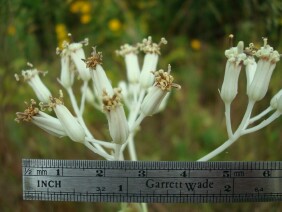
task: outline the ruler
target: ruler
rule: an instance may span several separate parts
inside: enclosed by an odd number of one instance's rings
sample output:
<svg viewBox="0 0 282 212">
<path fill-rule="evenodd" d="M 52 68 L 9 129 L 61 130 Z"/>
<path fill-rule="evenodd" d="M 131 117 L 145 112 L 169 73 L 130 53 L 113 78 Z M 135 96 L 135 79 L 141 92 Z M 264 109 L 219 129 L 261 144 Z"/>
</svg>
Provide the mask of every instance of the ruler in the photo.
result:
<svg viewBox="0 0 282 212">
<path fill-rule="evenodd" d="M 191 202 L 195 203 L 212 202 L 247 202 L 282 201 L 282 161 L 268 162 L 185 162 L 165 161 L 161 162 L 153 161 L 149 162 L 141 161 L 104 161 L 82 160 L 63 160 L 41 159 L 23 159 L 22 164 L 23 186 L 23 200 L 61 201 L 104 202 L 141 202 L 178 203 Z"/>
</svg>

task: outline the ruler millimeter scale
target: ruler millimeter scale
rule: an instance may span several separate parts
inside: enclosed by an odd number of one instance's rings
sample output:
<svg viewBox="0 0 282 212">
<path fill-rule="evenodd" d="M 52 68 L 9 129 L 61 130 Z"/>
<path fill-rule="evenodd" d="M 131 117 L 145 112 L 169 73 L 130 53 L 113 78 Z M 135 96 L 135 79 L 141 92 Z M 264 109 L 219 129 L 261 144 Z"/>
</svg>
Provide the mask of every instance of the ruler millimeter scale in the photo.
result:
<svg viewBox="0 0 282 212">
<path fill-rule="evenodd" d="M 171 203 L 192 202 L 196 203 L 203 202 L 245 202 L 278 201 L 282 200 L 282 161 L 268 162 L 197 162 L 153 161 L 149 162 L 143 161 L 104 161 L 82 160 L 62 160 L 40 159 L 22 159 L 23 185 L 23 200 L 66 201 L 103 202 L 154 202 Z"/>
</svg>

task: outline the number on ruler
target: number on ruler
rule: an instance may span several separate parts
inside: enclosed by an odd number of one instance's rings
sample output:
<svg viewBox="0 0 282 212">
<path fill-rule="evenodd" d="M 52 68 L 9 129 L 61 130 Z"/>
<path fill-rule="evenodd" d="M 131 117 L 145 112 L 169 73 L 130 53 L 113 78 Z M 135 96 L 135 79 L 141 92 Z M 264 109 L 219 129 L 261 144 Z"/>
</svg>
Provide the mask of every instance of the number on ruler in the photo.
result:
<svg viewBox="0 0 282 212">
<path fill-rule="evenodd" d="M 188 177 L 188 175 L 186 171 L 184 171 L 179 175 L 183 177 Z"/>
<path fill-rule="evenodd" d="M 104 175 L 104 171 L 102 170 L 96 170 L 96 176 L 99 177 L 103 177 Z"/>
<path fill-rule="evenodd" d="M 224 187 L 224 191 L 229 192 L 231 192 L 231 186 L 229 185 L 225 185 Z"/>
</svg>

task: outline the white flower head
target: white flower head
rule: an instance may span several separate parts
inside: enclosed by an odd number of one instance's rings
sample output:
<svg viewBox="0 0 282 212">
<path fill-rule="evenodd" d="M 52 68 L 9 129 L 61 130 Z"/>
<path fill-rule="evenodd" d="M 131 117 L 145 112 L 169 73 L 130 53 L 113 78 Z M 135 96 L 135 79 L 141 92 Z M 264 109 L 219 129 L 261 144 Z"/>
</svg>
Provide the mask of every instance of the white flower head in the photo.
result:
<svg viewBox="0 0 282 212">
<path fill-rule="evenodd" d="M 103 103 L 103 109 L 106 115 L 108 122 L 110 134 L 112 138 L 114 143 L 118 144 L 122 144 L 125 143 L 128 137 L 129 133 L 129 129 L 125 114 L 124 109 L 121 103 L 120 104 L 121 98 L 121 90 L 119 89 L 114 89 L 114 94 L 111 96 L 104 92 L 102 101 Z"/>
<path fill-rule="evenodd" d="M 38 71 L 37 69 L 33 69 L 29 70 L 23 70 L 22 72 L 22 76 L 25 82 L 26 81 L 31 86 L 36 95 L 39 100 L 39 101 L 47 103 L 49 100 L 50 96 L 52 96 L 50 91 L 49 90 L 41 80 L 39 76 L 39 74 L 41 74 L 45 75 L 47 72 Z M 16 80 L 19 80 L 19 76 L 16 74 L 15 73 Z"/>
<path fill-rule="evenodd" d="M 85 136 L 86 136 L 85 132 L 83 128 L 78 121 L 71 113 L 66 106 L 63 105 L 62 97 L 62 93 L 60 99 L 52 97 L 50 99 L 50 103 L 47 105 L 41 104 L 41 107 L 44 108 L 48 107 L 50 109 L 48 110 L 53 109 L 57 117 L 60 122 L 66 133 L 73 141 L 78 142 L 84 142 Z"/>
<path fill-rule="evenodd" d="M 252 82 L 256 71 L 257 65 L 257 64 L 254 57 L 255 54 L 257 49 L 255 48 L 253 43 L 250 43 L 248 47 L 245 48 L 245 52 L 247 56 L 247 57 L 244 61 L 244 65 L 246 66 L 246 70 L 247 86 L 247 93 L 249 88 L 249 87 L 251 83 Z"/>
<path fill-rule="evenodd" d="M 248 98 L 254 101 L 258 101 L 262 99 L 266 94 L 272 74 L 277 62 L 280 60 L 280 54 L 267 44 L 267 40 L 268 39 L 264 38 L 264 46 L 259 49 L 255 54 L 259 59 L 256 70 L 254 78 L 251 83 L 248 90 Z"/>
<path fill-rule="evenodd" d="M 91 76 L 89 70 L 86 66 L 84 61 L 85 59 L 85 54 L 83 49 L 83 45 L 88 45 L 88 41 L 87 37 L 84 41 L 76 43 L 69 43 L 65 41 L 63 45 L 63 50 L 61 51 L 57 51 L 62 54 L 60 55 L 63 57 L 68 57 L 69 59 L 75 66 L 80 78 L 84 81 L 86 81 L 90 80 Z"/>
<path fill-rule="evenodd" d="M 23 121 L 30 122 L 34 124 L 43 130 L 50 134 L 58 137 L 62 137 L 67 135 L 59 120 L 41 111 L 36 107 L 35 108 L 36 102 L 32 99 L 30 104 L 29 106 L 26 102 L 27 107 L 24 112 L 18 112 L 16 113 L 17 117 L 15 120 L 18 122 Z"/>
<path fill-rule="evenodd" d="M 159 109 L 162 102 L 167 94 L 167 93 L 171 91 L 171 88 L 175 88 L 180 89 L 180 85 L 173 83 L 174 78 L 170 75 L 171 68 L 170 64 L 168 67 L 168 71 L 166 72 L 162 69 L 158 71 L 154 72 L 155 79 L 155 83 L 153 87 L 151 88 L 141 104 L 141 112 L 146 116 L 150 116 L 157 112 Z"/>
<path fill-rule="evenodd" d="M 137 55 L 138 53 L 138 47 L 135 47 L 128 44 L 124 44 L 126 45 L 121 46 L 121 50 L 116 51 L 117 54 L 123 56 L 124 56 L 126 65 L 127 75 L 128 81 L 131 83 L 138 83 L 140 75 L 140 69 Z"/>
<path fill-rule="evenodd" d="M 102 53 L 100 52 L 97 53 L 95 47 L 93 47 L 93 51 L 91 54 L 91 55 L 85 62 L 87 66 L 90 70 L 94 86 L 99 96 L 99 98 L 102 98 L 104 90 L 105 91 L 110 95 L 113 95 L 113 89 L 111 83 L 106 75 L 106 74 L 102 66 L 101 67 L 102 61 Z"/>
<path fill-rule="evenodd" d="M 280 95 L 277 102 L 278 102 L 277 107 L 277 111 L 279 111 L 281 115 L 282 113 L 282 95 Z"/>
<path fill-rule="evenodd" d="M 247 57 L 249 58 L 245 60 L 244 63 L 246 66 L 246 73 L 247 83 L 247 87 L 249 87 L 254 77 L 256 71 L 257 65 L 257 64 L 254 58 L 252 57 Z"/>
<path fill-rule="evenodd" d="M 270 106 L 274 109 L 277 109 L 278 107 L 278 103 L 279 99 L 282 95 L 282 89 L 280 89 L 280 91 L 273 96 L 270 102 Z"/>
<path fill-rule="evenodd" d="M 225 73 L 223 82 L 222 87 L 220 91 L 220 95 L 222 99 L 225 103 L 230 103 L 233 101 L 237 94 L 238 88 L 238 81 L 241 69 L 243 62 L 246 58 L 246 54 L 244 53 L 243 52 L 244 44 L 241 40 L 236 47 L 232 47 L 229 49 L 225 51 L 225 54 L 228 59 L 226 65 L 225 69 Z"/>
<path fill-rule="evenodd" d="M 71 60 L 69 55 L 67 54 L 63 54 L 62 52 L 61 57 L 61 70 L 60 77 L 59 81 L 63 87 L 67 89 L 71 87 L 73 85 L 74 79 L 74 72 L 72 68 L 73 63 L 71 63 Z"/>
<path fill-rule="evenodd" d="M 149 36 L 148 39 L 144 39 L 142 43 L 140 44 L 138 44 L 141 51 L 143 51 L 145 54 L 144 60 L 140 76 L 140 82 L 141 86 L 145 89 L 149 88 L 153 84 L 154 80 L 154 78 L 151 73 L 152 71 L 156 71 L 159 55 L 161 54 L 160 51 L 160 46 L 163 44 L 167 44 L 167 42 L 165 38 L 162 38 L 160 42 L 157 44 L 158 43 L 153 43 L 152 40 L 151 36 Z"/>
</svg>

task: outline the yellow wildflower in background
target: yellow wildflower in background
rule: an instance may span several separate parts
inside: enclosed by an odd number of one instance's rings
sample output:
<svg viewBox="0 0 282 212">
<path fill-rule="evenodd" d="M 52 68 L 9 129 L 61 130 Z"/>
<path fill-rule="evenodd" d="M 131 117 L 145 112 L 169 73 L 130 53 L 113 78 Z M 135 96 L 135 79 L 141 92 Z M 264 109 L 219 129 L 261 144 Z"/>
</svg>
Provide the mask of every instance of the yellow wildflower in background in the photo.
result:
<svg viewBox="0 0 282 212">
<path fill-rule="evenodd" d="M 60 23 L 61 24 L 57 24 L 55 27 L 56 35 L 57 35 L 58 47 L 61 48 L 62 48 L 62 43 L 65 41 L 69 41 L 69 39 L 66 27 L 64 24 Z"/>
<path fill-rule="evenodd" d="M 82 24 L 86 24 L 90 22 L 91 18 L 91 5 L 90 1 L 80 0 L 76 1 L 74 1 L 70 6 L 70 11 L 73 13 L 79 14 L 80 16 L 80 21 Z"/>
<path fill-rule="evenodd" d="M 108 22 L 108 26 L 111 31 L 117 31 L 121 29 L 121 25 L 122 25 L 120 21 L 117 19 L 112 19 Z"/>
<path fill-rule="evenodd" d="M 14 36 L 16 32 L 16 29 L 14 25 L 9 25 L 7 28 L 7 34 L 11 36 Z"/>
<path fill-rule="evenodd" d="M 193 39 L 191 42 L 191 48 L 195 50 L 200 50 L 201 48 L 201 41 L 197 39 Z"/>
<path fill-rule="evenodd" d="M 89 23 L 91 19 L 91 15 L 89 14 L 83 14 L 80 18 L 80 22 L 83 24 L 85 24 Z"/>
<path fill-rule="evenodd" d="M 81 6 L 80 10 L 83 14 L 87 13 L 90 13 L 91 9 L 91 5 L 90 2 L 85 1 Z"/>
</svg>

